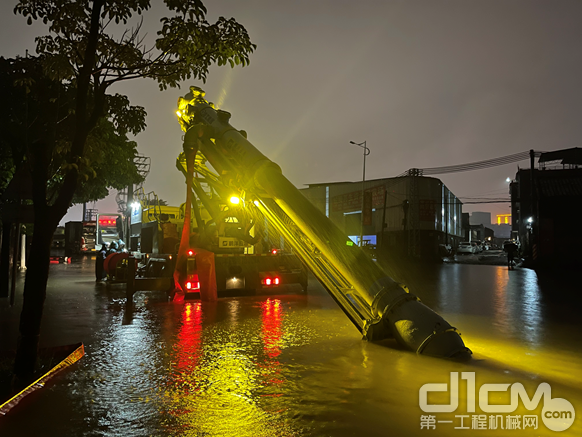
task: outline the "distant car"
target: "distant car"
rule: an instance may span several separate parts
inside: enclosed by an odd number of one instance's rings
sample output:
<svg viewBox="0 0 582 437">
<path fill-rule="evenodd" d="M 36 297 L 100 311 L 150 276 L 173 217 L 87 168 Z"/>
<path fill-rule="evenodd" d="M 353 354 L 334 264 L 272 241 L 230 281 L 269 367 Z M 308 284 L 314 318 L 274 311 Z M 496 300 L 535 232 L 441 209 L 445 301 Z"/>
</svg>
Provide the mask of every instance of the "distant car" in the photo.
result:
<svg viewBox="0 0 582 437">
<path fill-rule="evenodd" d="M 472 243 L 468 242 L 461 242 L 458 247 L 457 249 L 457 253 L 460 254 L 466 253 L 470 254 L 474 254 L 476 250 L 474 245 Z"/>
</svg>

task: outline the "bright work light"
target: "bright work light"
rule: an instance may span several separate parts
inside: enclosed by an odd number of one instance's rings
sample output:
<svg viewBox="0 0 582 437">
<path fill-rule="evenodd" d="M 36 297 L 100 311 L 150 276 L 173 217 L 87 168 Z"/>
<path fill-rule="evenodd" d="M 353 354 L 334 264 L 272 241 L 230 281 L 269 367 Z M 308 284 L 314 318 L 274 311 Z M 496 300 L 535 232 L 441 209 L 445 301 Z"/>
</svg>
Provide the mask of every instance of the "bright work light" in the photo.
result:
<svg viewBox="0 0 582 437">
<path fill-rule="evenodd" d="M 240 198 L 236 196 L 232 196 L 229 200 L 231 204 L 236 205 L 240 203 Z"/>
</svg>

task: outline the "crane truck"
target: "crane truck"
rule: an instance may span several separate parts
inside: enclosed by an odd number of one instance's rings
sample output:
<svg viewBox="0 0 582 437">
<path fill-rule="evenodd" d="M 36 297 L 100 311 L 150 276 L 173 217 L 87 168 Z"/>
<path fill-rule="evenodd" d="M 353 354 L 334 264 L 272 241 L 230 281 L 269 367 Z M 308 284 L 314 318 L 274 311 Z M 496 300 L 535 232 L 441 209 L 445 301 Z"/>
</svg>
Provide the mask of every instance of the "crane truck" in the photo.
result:
<svg viewBox="0 0 582 437">
<path fill-rule="evenodd" d="M 281 235 L 296 255 L 309 269 L 365 338 L 372 341 L 394 338 L 406 348 L 420 354 L 459 360 L 469 359 L 472 353 L 465 345 L 457 330 L 439 315 L 425 305 L 403 285 L 395 281 L 306 198 L 283 175 L 280 167 L 265 156 L 248 140 L 246 132 L 234 128 L 230 123 L 231 114 L 216 108 L 207 100 L 202 89 L 192 86 L 189 93 L 178 100 L 177 118 L 183 131 L 183 154 L 179 163 L 186 175 L 201 173 L 217 193 L 224 190 L 235 195 L 246 208 L 244 213 L 250 215 L 237 224 L 237 232 L 248 233 L 249 221 L 262 217 L 271 229 Z M 241 217 L 233 211 L 222 215 L 215 210 L 215 217 Z M 192 187 L 203 204 L 205 197 L 195 183 Z M 206 160 L 215 172 L 211 172 L 197 164 Z M 196 202 L 192 202 L 196 216 Z M 253 238 L 250 232 L 245 238 Z M 212 210 L 210 203 L 205 208 Z"/>
<path fill-rule="evenodd" d="M 319 281 L 366 340 L 374 341 L 394 338 L 404 347 L 419 354 L 463 361 L 471 358 L 471 351 L 465 345 L 457 329 L 424 304 L 402 284 L 395 281 L 374 261 L 306 198 L 283 175 L 280 167 L 265 156 L 248 140 L 246 132 L 235 129 L 230 123 L 231 115 L 206 100 L 204 91 L 192 85 L 189 93 L 178 100 L 177 118 L 183 131 L 183 151 L 176 164 L 187 177 L 187 201 L 179 218 L 183 221 L 182 240 L 172 231 L 174 245 L 179 244 L 186 261 L 175 270 L 181 272 L 181 284 L 171 280 L 179 255 L 148 253 L 139 278 L 128 274 L 127 295 L 130 300 L 135 291 L 177 287 L 192 291 L 200 286 L 195 251 L 186 247 L 194 229 L 198 246 L 204 246 L 219 255 L 249 255 L 265 238 L 266 230 L 282 239 L 293 253 L 292 259 L 300 260 Z M 141 248 L 165 245 L 163 240 L 151 237 L 164 225 L 169 228 L 173 221 L 160 212 L 160 221 L 152 225 L 145 223 L 141 230 Z M 222 276 L 235 279 L 245 271 L 242 263 L 226 264 Z M 266 276 L 255 278 L 255 283 L 273 284 L 274 278 Z M 127 264 L 130 272 L 136 268 L 136 257 L 130 257 Z M 135 248 L 137 239 L 130 239 L 130 248 Z M 207 188 L 203 189 L 201 181 L 206 182 Z M 189 219 L 191 210 L 195 219 Z"/>
<path fill-rule="evenodd" d="M 263 217 L 255 204 L 249 204 L 207 167 L 203 154 L 196 155 L 193 178 L 187 174 L 185 154 L 181 152 L 176 161 L 176 166 L 190 182 L 193 190 L 191 208 L 194 212 L 192 219 L 185 222 L 186 202 L 177 207 L 163 204 L 154 192 L 145 193 L 143 188 L 134 192 L 130 218 L 129 249 L 133 259 L 137 260 L 138 287 L 144 288 L 142 277 L 154 288 L 166 289 L 172 298 L 176 289 L 184 290 L 187 298 L 199 298 L 204 284 L 199 277 L 202 247 L 212 254 L 214 270 L 212 274 L 219 296 L 238 295 L 265 289 L 272 290 L 287 284 L 299 284 L 301 293 L 306 291 L 308 282 L 307 270 L 296 255 L 286 247 L 284 239 Z M 186 254 L 188 259 L 183 265 L 184 272 L 177 284 L 172 281 L 178 255 L 179 236 L 185 226 L 190 234 Z M 126 266 L 106 263 L 113 276 L 110 282 L 126 282 Z M 117 256 L 117 262 L 127 262 L 123 256 Z"/>
</svg>

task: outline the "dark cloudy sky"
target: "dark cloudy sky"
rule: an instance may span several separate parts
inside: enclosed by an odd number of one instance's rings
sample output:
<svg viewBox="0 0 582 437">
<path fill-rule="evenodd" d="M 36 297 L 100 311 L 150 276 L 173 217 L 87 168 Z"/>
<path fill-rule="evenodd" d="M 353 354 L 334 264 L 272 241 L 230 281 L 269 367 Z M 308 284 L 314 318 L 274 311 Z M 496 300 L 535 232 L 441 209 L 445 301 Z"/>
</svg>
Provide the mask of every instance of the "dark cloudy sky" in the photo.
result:
<svg viewBox="0 0 582 437">
<path fill-rule="evenodd" d="M 207 84 L 195 83 L 206 90 L 208 99 L 232 114 L 231 124 L 247 131 L 253 144 L 282 167 L 284 173 L 298 188 L 307 183 L 362 180 L 362 150 L 348 143 L 366 141 L 371 150 L 366 170 L 368 179 L 394 176 L 412 167 L 435 167 L 478 161 L 533 149 L 545 151 L 578 146 L 582 131 L 582 53 L 582 1 L 555 0 L 539 1 L 503 0 L 415 0 L 394 1 L 291 0 L 218 0 L 206 3 L 211 21 L 220 15 L 235 18 L 246 27 L 257 49 L 248 68 L 213 68 Z M 185 194 L 183 177 L 175 170 L 174 161 L 181 148 L 181 132 L 174 116 L 176 100 L 187 91 L 188 82 L 179 90 L 159 91 L 154 81 L 140 80 L 118 86 L 114 91 L 128 94 L 134 104 L 146 106 L 148 129 L 137 137 L 140 152 L 152 158 L 152 167 L 145 188 L 173 204 L 182 203 Z M 506 177 L 515 175 L 516 164 L 496 168 L 439 177 L 458 196 L 507 196 Z M 26 26 L 24 18 L 12 15 L 13 1 L 2 0 L 0 8 L 0 56 L 14 56 L 34 49 L 33 37 L 42 30 L 41 26 Z M 162 9 L 158 5 L 146 15 L 145 28 L 154 37 Z M 507 204 L 466 205 L 464 211 L 510 212 Z M 96 204 L 101 211 L 117 209 L 112 199 Z"/>
</svg>

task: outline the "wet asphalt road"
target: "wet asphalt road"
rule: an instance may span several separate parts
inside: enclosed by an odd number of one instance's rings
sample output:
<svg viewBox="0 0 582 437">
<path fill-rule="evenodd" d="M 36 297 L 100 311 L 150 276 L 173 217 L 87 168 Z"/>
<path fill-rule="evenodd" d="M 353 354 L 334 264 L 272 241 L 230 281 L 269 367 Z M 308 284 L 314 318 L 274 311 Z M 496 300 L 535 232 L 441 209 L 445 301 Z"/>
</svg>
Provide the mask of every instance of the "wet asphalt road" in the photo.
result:
<svg viewBox="0 0 582 437">
<path fill-rule="evenodd" d="M 541 382 L 550 383 L 553 397 L 565 398 L 582 414 L 582 352 L 581 287 L 578 277 L 540 276 L 528 269 L 509 271 L 504 267 L 460 264 L 391 269 L 392 276 L 408 285 L 410 290 L 459 329 L 474 354 L 472 362 L 465 364 L 418 356 L 402 350 L 391 340 L 378 345 L 361 341 L 359 333 L 320 286 L 312 279 L 307 295 L 297 294 L 298 289 L 280 289 L 277 293 L 225 299 L 213 304 L 193 302 L 167 303 L 161 293 L 137 293 L 133 310 L 126 310 L 123 287 L 95 284 L 92 263 L 52 265 L 41 340 L 44 347 L 84 342 L 87 354 L 79 363 L 55 377 L 45 388 L 35 393 L 0 420 L 0 436 L 284 436 L 495 435 L 582 435 L 579 416 L 570 428 L 557 434 L 539 421 L 537 429 L 471 430 L 473 413 L 468 412 L 463 384 L 460 391 L 459 409 L 452 413 L 432 413 L 438 421 L 433 429 L 421 429 L 419 390 L 424 383 L 448 383 L 450 372 L 475 372 L 477 383 L 522 383 L 531 396 Z M 14 309 L 4 300 L 0 302 L 0 346 L 3 350 L 15 348 L 22 282 Z M 431 403 L 448 403 L 448 394 L 436 394 Z M 542 415 L 541 405 L 532 412 L 519 409 L 516 414 Z M 491 402 L 509 403 L 500 393 Z M 463 425 L 459 416 L 468 415 Z"/>
</svg>

